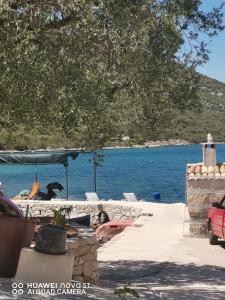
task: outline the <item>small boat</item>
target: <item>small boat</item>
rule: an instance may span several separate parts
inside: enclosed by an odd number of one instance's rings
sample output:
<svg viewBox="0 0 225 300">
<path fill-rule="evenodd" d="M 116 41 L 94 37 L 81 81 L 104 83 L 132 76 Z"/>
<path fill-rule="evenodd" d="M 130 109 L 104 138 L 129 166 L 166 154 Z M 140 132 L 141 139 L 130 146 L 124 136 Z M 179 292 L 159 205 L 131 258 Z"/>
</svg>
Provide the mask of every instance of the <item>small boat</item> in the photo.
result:
<svg viewBox="0 0 225 300">
<path fill-rule="evenodd" d="M 68 221 L 69 225 L 77 224 L 85 226 L 90 227 L 90 215 L 86 214 L 88 215 L 84 215 L 76 217 L 70 217 Z M 53 217 L 47 216 L 41 216 L 41 217 L 34 218 L 39 220 L 38 221 L 37 223 L 42 224 L 48 224 L 52 223 L 52 221 Z"/>
<path fill-rule="evenodd" d="M 115 236 L 116 235 L 120 233 L 127 227 L 132 225 L 133 224 L 133 220 L 115 220 L 103 224 L 99 227 L 97 228 L 96 233 L 97 239 L 100 241 L 104 241 L 102 242 L 109 240 Z"/>
<path fill-rule="evenodd" d="M 72 217 L 68 220 L 69 224 L 73 225 L 72 224 L 74 223 L 85 226 L 90 227 L 90 220 L 91 218 L 89 214 L 85 215 L 76 217 Z"/>
</svg>

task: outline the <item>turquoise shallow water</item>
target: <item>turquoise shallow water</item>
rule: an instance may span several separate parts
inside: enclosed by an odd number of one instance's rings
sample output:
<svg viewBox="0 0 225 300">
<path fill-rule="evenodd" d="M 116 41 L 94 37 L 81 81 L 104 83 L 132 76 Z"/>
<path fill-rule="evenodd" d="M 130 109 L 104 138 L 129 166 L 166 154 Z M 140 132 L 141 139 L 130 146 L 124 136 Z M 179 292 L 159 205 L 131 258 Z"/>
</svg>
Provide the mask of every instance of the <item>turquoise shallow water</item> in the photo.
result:
<svg viewBox="0 0 225 300">
<path fill-rule="evenodd" d="M 97 175 L 97 192 L 102 199 L 122 199 L 122 192 L 135 192 L 139 199 L 152 200 L 154 192 L 161 192 L 161 202 L 176 202 L 185 201 L 185 171 L 187 163 L 198 162 L 202 161 L 201 145 L 189 145 L 187 146 L 169 146 L 156 148 L 140 149 L 105 150 L 103 166 L 98 168 Z M 92 168 L 89 154 L 80 154 L 77 160 L 74 161 L 70 160 L 68 169 L 69 179 L 69 194 L 71 198 L 84 199 L 84 192 L 92 190 Z M 35 166 L 0 165 L 0 180 L 6 185 L 6 193 L 11 196 L 17 194 L 23 189 L 30 189 L 35 179 Z M 45 186 L 50 182 L 57 181 L 61 183 L 65 186 L 65 168 L 60 165 L 51 165 L 45 166 L 37 166 L 38 178 L 41 184 L 41 190 L 45 192 Z M 217 152 L 218 161 L 222 162 L 225 161 L 225 145 L 217 145 Z M 65 197 L 65 193 L 59 193 L 58 196 Z"/>
</svg>

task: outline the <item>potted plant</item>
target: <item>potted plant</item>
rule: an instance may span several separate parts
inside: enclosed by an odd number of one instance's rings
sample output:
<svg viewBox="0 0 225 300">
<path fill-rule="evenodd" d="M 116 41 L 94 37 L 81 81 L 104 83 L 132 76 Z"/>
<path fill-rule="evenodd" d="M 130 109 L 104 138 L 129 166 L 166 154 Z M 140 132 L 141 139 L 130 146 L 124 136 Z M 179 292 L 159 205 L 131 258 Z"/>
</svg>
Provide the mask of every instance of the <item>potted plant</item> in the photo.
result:
<svg viewBox="0 0 225 300">
<path fill-rule="evenodd" d="M 65 248 L 67 235 L 67 223 L 69 216 L 72 211 L 73 207 L 71 206 L 69 207 L 64 207 L 57 209 L 53 209 L 53 215 L 52 222 L 53 223 L 40 226 L 38 233 L 36 237 L 36 241 L 35 250 L 43 253 L 57 255 L 61 255 L 65 253 L 66 252 Z"/>
</svg>

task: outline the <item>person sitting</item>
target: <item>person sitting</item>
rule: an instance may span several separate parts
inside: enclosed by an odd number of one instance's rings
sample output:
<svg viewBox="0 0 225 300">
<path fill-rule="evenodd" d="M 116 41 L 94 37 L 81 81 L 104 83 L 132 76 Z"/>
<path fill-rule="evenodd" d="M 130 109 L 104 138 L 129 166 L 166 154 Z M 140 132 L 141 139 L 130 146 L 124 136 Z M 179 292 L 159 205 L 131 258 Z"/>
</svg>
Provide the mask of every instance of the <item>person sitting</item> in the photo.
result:
<svg viewBox="0 0 225 300">
<path fill-rule="evenodd" d="M 102 205 L 98 205 L 99 212 L 98 215 L 98 221 L 100 225 L 101 223 L 101 225 L 106 223 L 110 221 L 108 214 L 105 210 L 104 210 Z"/>
</svg>

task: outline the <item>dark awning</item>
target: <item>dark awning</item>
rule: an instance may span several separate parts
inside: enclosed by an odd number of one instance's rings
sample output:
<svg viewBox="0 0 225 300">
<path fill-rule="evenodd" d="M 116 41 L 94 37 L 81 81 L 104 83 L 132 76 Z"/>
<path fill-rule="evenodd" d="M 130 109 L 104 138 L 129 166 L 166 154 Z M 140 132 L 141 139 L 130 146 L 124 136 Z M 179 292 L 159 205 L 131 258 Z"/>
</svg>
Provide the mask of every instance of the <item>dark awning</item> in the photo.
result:
<svg viewBox="0 0 225 300">
<path fill-rule="evenodd" d="M 73 160 L 77 158 L 79 152 L 75 151 L 25 151 L 23 152 L 8 152 L 0 153 L 0 164 L 53 164 L 63 164 L 64 166 L 68 166 L 68 157 L 71 157 Z"/>
</svg>

